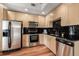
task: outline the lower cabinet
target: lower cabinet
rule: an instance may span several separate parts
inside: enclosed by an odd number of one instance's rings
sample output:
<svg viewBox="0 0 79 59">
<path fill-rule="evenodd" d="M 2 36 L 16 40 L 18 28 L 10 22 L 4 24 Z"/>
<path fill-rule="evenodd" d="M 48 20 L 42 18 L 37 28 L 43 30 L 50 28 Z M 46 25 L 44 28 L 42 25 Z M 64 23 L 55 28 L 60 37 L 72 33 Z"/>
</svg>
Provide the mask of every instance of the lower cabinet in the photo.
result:
<svg viewBox="0 0 79 59">
<path fill-rule="evenodd" d="M 60 42 L 56 41 L 56 37 L 48 35 L 43 34 L 39 34 L 39 43 L 42 44 L 43 44 L 51 50 L 55 55 L 60 56 L 79 56 L 79 41 L 74 41 L 73 44 L 74 42 L 74 47 L 72 47 L 68 45 L 64 44 Z M 23 35 L 22 46 L 25 47 L 29 47 L 29 35 Z"/>
<path fill-rule="evenodd" d="M 29 47 L 29 35 L 23 35 L 22 43 L 22 47 Z"/>
<path fill-rule="evenodd" d="M 44 34 L 39 34 L 39 42 L 40 44 L 44 44 Z"/>
<path fill-rule="evenodd" d="M 51 37 L 50 42 L 50 49 L 55 55 L 56 53 L 56 37 Z"/>
<path fill-rule="evenodd" d="M 44 43 L 55 55 L 56 53 L 56 37 L 47 35 L 45 35 L 44 38 Z"/>
<path fill-rule="evenodd" d="M 77 42 L 74 42 L 74 56 L 79 56 L 79 41 L 75 41 Z"/>
</svg>

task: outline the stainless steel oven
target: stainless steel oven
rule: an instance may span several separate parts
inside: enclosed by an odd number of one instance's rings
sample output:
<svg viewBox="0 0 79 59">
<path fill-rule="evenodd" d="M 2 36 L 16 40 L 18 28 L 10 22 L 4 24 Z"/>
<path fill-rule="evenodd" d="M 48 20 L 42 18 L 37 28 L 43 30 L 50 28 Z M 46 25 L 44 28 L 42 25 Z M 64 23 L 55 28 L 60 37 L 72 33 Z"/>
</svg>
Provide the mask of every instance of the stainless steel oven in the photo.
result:
<svg viewBox="0 0 79 59">
<path fill-rule="evenodd" d="M 30 42 L 38 42 L 39 40 L 39 35 L 37 34 L 31 34 L 30 37 Z"/>
</svg>

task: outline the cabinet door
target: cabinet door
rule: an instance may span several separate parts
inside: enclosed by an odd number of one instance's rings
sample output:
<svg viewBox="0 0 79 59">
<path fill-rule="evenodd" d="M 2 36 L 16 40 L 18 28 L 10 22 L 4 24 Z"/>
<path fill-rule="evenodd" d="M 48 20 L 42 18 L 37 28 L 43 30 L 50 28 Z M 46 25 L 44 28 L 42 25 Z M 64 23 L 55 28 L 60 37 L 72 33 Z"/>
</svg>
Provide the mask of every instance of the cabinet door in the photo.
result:
<svg viewBox="0 0 79 59">
<path fill-rule="evenodd" d="M 60 16 L 61 18 L 61 26 L 65 26 L 69 25 L 69 21 L 68 17 L 69 19 L 68 9 L 68 5 L 66 4 L 64 4 L 62 5 L 60 10 L 61 10 L 59 15 L 62 15 Z"/>
<path fill-rule="evenodd" d="M 6 19 L 7 21 L 8 17 L 7 9 L 5 9 L 2 7 L 0 7 L 0 20 L 2 20 Z"/>
<path fill-rule="evenodd" d="M 69 25 L 69 23 L 68 16 L 69 18 L 68 13 L 68 5 L 66 4 L 62 4 L 54 11 L 55 17 L 54 15 L 54 19 L 59 19 L 57 18 L 61 17 L 61 26 L 65 26 Z"/>
<path fill-rule="evenodd" d="M 11 20 L 15 20 L 16 18 L 16 12 L 10 11 L 8 11 L 8 19 Z"/>
<path fill-rule="evenodd" d="M 52 27 L 53 15 L 52 11 L 51 13 L 46 16 L 45 21 L 45 27 Z"/>
<path fill-rule="evenodd" d="M 49 49 L 50 49 L 50 45 L 52 44 L 50 44 L 51 40 L 51 37 L 47 35 L 47 40 L 46 44 Z"/>
<path fill-rule="evenodd" d="M 32 17 L 32 21 L 37 22 L 39 21 L 38 16 L 36 15 L 29 15 Z"/>
<path fill-rule="evenodd" d="M 69 18 L 68 13 L 68 5 L 66 4 L 61 4 L 60 6 L 56 8 L 53 12 L 50 12 L 54 15 L 51 17 L 53 19 L 51 21 L 57 20 L 60 16 L 61 18 L 61 26 L 65 26 L 69 25 L 69 23 L 68 16 Z M 49 13 L 48 15 L 50 15 Z"/>
<path fill-rule="evenodd" d="M 69 18 L 70 25 L 77 25 L 78 24 L 79 26 L 79 4 L 78 3 L 76 4 L 69 4 L 68 8 Z"/>
<path fill-rule="evenodd" d="M 0 7 L 0 20 L 4 19 L 3 18 L 3 9 L 4 8 Z"/>
<path fill-rule="evenodd" d="M 55 54 L 56 54 L 56 37 L 51 36 L 47 35 L 45 35 L 44 42 L 44 43 L 46 46 L 47 47 Z"/>
<path fill-rule="evenodd" d="M 45 20 L 46 22 L 45 17 L 42 16 L 38 16 L 39 27 L 45 27 Z"/>
<path fill-rule="evenodd" d="M 8 10 L 7 9 L 3 9 L 3 19 L 9 20 L 8 19 Z"/>
<path fill-rule="evenodd" d="M 18 12 L 16 14 L 16 20 L 24 22 L 23 23 L 23 27 L 26 26 L 28 26 L 27 20 L 28 18 L 27 19 L 27 14 L 22 13 Z"/>
<path fill-rule="evenodd" d="M 23 35 L 22 42 L 22 47 L 26 47 L 26 35 Z"/>
<path fill-rule="evenodd" d="M 40 44 L 44 44 L 44 34 L 39 34 L 39 42 Z"/>
<path fill-rule="evenodd" d="M 55 55 L 56 53 L 56 37 L 51 37 L 50 45 L 50 49 Z"/>
<path fill-rule="evenodd" d="M 79 41 L 75 41 L 77 42 L 74 42 L 74 56 L 79 56 Z"/>
<path fill-rule="evenodd" d="M 44 35 L 44 44 L 47 48 L 47 44 L 48 36 L 46 35 Z"/>
<path fill-rule="evenodd" d="M 29 47 L 29 35 L 23 35 L 22 44 L 23 47 Z"/>
</svg>

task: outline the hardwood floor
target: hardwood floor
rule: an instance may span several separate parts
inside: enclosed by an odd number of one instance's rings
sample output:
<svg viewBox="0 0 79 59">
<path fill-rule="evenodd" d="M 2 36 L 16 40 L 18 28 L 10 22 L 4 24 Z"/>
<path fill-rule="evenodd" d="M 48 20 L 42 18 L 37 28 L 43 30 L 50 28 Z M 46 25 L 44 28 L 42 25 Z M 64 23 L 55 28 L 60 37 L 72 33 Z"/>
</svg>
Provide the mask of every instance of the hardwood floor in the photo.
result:
<svg viewBox="0 0 79 59">
<path fill-rule="evenodd" d="M 29 48 L 23 48 L 19 50 L 12 52 L 7 52 L 4 54 L 2 55 L 9 56 L 55 56 L 48 48 L 43 45 L 39 45 L 41 46 L 37 46 Z"/>
</svg>

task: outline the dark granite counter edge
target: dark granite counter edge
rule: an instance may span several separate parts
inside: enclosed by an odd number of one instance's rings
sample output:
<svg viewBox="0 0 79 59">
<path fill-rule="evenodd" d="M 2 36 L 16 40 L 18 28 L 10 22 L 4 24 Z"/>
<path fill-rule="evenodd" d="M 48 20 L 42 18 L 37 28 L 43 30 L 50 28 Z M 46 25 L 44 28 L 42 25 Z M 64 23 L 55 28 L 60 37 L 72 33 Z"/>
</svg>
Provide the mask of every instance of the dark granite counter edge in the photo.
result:
<svg viewBox="0 0 79 59">
<path fill-rule="evenodd" d="M 46 34 L 52 36 L 53 36 L 59 39 L 71 42 L 74 42 L 79 41 L 79 40 L 70 40 L 62 37 L 54 36 L 56 35 Z"/>
</svg>

